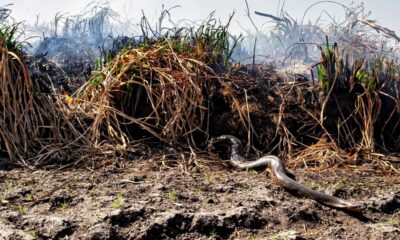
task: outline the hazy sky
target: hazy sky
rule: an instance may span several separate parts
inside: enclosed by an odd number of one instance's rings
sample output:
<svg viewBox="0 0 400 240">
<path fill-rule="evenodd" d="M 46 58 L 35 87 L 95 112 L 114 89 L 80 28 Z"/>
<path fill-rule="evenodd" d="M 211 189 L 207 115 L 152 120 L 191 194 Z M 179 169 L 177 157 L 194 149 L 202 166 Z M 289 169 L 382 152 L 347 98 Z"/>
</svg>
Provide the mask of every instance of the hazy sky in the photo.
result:
<svg viewBox="0 0 400 240">
<path fill-rule="evenodd" d="M 178 4 L 182 7 L 172 10 L 172 18 L 175 20 L 183 19 L 196 20 L 204 19 L 211 12 L 216 10 L 216 16 L 222 20 L 226 20 L 230 13 L 236 11 L 233 31 L 239 31 L 239 25 L 245 28 L 251 28 L 250 22 L 245 15 L 245 0 L 109 0 L 112 7 L 120 13 L 120 15 L 134 20 L 139 20 L 142 15 L 141 11 L 143 10 L 148 18 L 155 20 L 161 9 L 163 3 L 167 9 Z M 13 3 L 13 17 L 20 21 L 25 20 L 31 22 L 35 20 L 38 14 L 42 20 L 49 20 L 58 12 L 73 14 L 80 13 L 88 3 L 93 2 L 92 0 L 0 0 L 0 5 L 4 5 L 9 3 Z M 398 16 L 400 7 L 400 0 L 364 0 L 366 10 L 371 10 L 373 14 L 370 18 L 377 20 L 381 24 L 395 30 L 400 34 L 400 22 L 395 20 Z M 288 13 L 299 21 L 307 8 L 318 0 L 286 0 L 285 8 Z M 247 0 L 252 11 L 256 10 L 269 13 L 276 14 L 280 0 Z M 315 7 L 307 14 L 307 18 L 314 19 L 319 16 L 322 10 L 326 10 L 332 15 L 338 17 L 343 16 L 343 12 L 341 8 L 334 4 L 330 3 L 324 3 Z M 257 16 L 252 16 L 259 28 L 265 22 L 265 18 Z M 351 0 L 335 0 L 348 6 Z"/>
</svg>

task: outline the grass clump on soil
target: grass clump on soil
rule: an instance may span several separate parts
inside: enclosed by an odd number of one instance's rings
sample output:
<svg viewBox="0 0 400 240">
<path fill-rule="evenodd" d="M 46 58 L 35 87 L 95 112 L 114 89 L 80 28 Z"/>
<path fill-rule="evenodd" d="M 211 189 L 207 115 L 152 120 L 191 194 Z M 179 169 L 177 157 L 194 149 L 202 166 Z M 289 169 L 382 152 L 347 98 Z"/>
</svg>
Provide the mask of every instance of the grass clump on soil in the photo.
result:
<svg viewBox="0 0 400 240">
<path fill-rule="evenodd" d="M 88 139 L 85 134 L 91 119 L 83 119 L 78 113 L 70 111 L 62 96 L 58 95 L 54 90 L 50 92 L 42 92 L 41 87 L 42 83 L 29 77 L 27 66 L 25 62 L 25 56 L 20 49 L 21 44 L 15 37 L 17 25 L 11 25 L 11 27 L 1 26 L 0 47 L 0 96 L 0 134 L 3 146 L 7 152 L 7 161 L 12 165 L 20 165 L 28 167 L 67 163 L 71 159 L 79 160 L 87 156 L 92 156 L 98 154 L 96 147 Z"/>
<path fill-rule="evenodd" d="M 362 58 L 353 60 L 353 63 L 349 63 L 348 57 L 341 57 L 339 53 L 339 48 L 336 43 L 330 48 L 327 36 L 325 51 L 321 50 L 321 60 L 317 68 L 319 82 L 321 87 L 327 96 L 325 101 L 322 106 L 320 115 L 322 124 L 326 118 L 332 118 L 328 112 L 338 112 L 336 122 L 343 123 L 338 128 L 336 137 L 339 143 L 347 143 L 347 147 L 357 147 L 371 151 L 375 151 L 377 147 L 399 151 L 398 138 L 399 128 L 397 119 L 399 118 L 399 102 L 400 98 L 399 91 L 399 80 L 398 82 L 399 70 L 398 65 L 395 61 L 388 58 L 383 54 L 378 55 L 371 59 L 366 60 Z"/>
<path fill-rule="evenodd" d="M 18 148 L 22 147 L 28 151 L 28 147 L 24 137 L 27 137 L 25 130 L 28 131 L 29 124 L 30 120 L 26 113 L 31 102 L 31 96 L 29 96 L 31 86 L 28 75 L 27 69 L 22 56 L 16 47 L 18 45 L 14 39 L 15 27 L 17 26 L 8 27 L 2 26 L 0 32 L 0 70 L 1 74 L 0 97 L 0 112 L 1 116 L 0 125 L 1 138 L 10 156 L 19 155 Z M 29 123 L 24 126 L 23 121 Z M 21 123 L 18 127 L 15 123 Z"/>
<path fill-rule="evenodd" d="M 64 118 L 54 102 L 46 96 L 42 95 L 36 91 L 37 87 L 29 79 L 27 68 L 21 53 L 10 51 L 0 36 L 0 42 L 4 43 L 0 47 L 0 71 L 2 75 L 0 86 L 0 112 L 1 116 L 0 125 L 0 133 L 9 157 L 12 162 L 22 164 L 28 166 L 32 164 L 28 162 L 32 157 L 36 157 L 40 150 L 49 147 L 50 143 L 58 142 L 54 139 L 63 139 L 63 128 L 59 124 Z"/>
<path fill-rule="evenodd" d="M 382 164 L 391 171 L 400 172 L 392 164 L 380 159 L 384 155 L 375 152 L 399 152 L 399 136 L 400 132 L 399 123 L 400 103 L 399 86 L 399 66 L 397 62 L 389 58 L 387 53 L 376 54 L 373 58 L 367 59 L 362 58 L 349 60 L 349 54 L 344 50 L 340 50 L 338 44 L 330 45 L 327 36 L 325 48 L 321 48 L 321 60 L 317 66 L 317 74 L 320 87 L 324 94 L 321 100 L 321 110 L 317 112 L 319 116 L 318 123 L 324 130 L 325 136 L 316 143 L 294 154 L 290 165 L 312 167 L 322 169 L 326 169 L 336 166 L 356 166 L 365 162 Z"/>
<path fill-rule="evenodd" d="M 87 84 L 82 91 L 82 99 L 91 104 L 96 102 L 100 108 L 108 105 L 114 107 L 120 117 L 127 118 L 121 120 L 115 119 L 110 121 L 115 123 L 120 122 L 125 123 L 128 131 L 123 133 L 128 137 L 125 141 L 139 137 L 136 131 L 145 130 L 157 138 L 176 143 L 187 133 L 202 129 L 203 121 L 206 115 L 205 100 L 202 89 L 207 88 L 205 78 L 213 71 L 199 59 L 201 53 L 189 54 L 181 52 L 176 52 L 169 41 L 156 43 L 149 47 L 135 48 L 123 51 Z M 129 122 L 137 124 L 140 128 L 129 129 Z M 108 117 L 107 115 L 102 116 L 100 109 L 97 118 Z"/>
<path fill-rule="evenodd" d="M 135 149 L 139 141 L 149 137 L 175 146 L 196 147 L 197 142 L 204 143 L 208 136 L 209 99 L 213 88 L 213 84 L 217 84 L 222 73 L 227 71 L 228 60 L 232 51 L 232 40 L 227 30 L 228 26 L 219 26 L 211 17 L 197 29 L 180 29 L 168 30 L 164 35 L 157 38 L 146 36 L 140 44 L 122 50 L 90 78 L 75 95 L 71 96 L 66 93 L 59 95 L 54 90 L 45 93 L 41 91 L 39 82 L 35 79 L 29 79 L 27 68 L 21 53 L 15 53 L 9 50 L 5 44 L 1 49 L 2 75 L 7 77 L 1 79 L 0 103 L 2 116 L 0 132 L 5 144 L 11 163 L 27 166 L 39 166 L 75 162 L 96 156 L 114 156 L 123 154 Z"/>
<path fill-rule="evenodd" d="M 209 109 L 208 105 L 213 83 L 217 78 L 219 72 L 227 70 L 228 60 L 232 51 L 230 36 L 227 31 L 228 25 L 221 27 L 217 26 L 214 19 L 208 19 L 197 30 L 191 29 L 170 30 L 157 39 L 153 39 L 149 36 L 141 43 L 136 46 L 124 49 L 90 79 L 79 91 L 78 98 L 82 105 L 91 108 L 96 108 L 96 119 L 98 134 L 101 135 L 101 131 L 106 129 L 111 135 L 118 136 L 121 144 L 147 137 L 153 137 L 166 143 L 174 145 L 179 144 L 194 147 L 199 143 L 198 138 L 205 140 L 208 136 L 208 121 Z M 103 128 L 101 123 L 108 122 L 107 128 Z"/>
</svg>

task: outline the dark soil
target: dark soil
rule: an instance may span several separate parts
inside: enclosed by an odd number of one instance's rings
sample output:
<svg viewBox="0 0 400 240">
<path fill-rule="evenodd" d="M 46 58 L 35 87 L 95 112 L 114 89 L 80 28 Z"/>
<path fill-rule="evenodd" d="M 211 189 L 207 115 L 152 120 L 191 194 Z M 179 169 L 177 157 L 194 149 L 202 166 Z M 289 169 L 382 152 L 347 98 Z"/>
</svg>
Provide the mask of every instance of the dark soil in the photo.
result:
<svg viewBox="0 0 400 240">
<path fill-rule="evenodd" d="M 400 176 L 379 177 L 357 172 L 315 173 L 299 169 L 294 170 L 297 180 L 310 187 L 351 200 L 365 202 L 369 209 L 362 215 L 355 215 L 324 206 L 312 200 L 299 198 L 288 193 L 271 180 L 268 172 L 246 171 L 242 172 L 224 168 L 220 169 L 211 169 L 195 167 L 183 172 L 180 167 L 169 168 L 156 161 L 138 161 L 129 166 L 110 166 L 94 171 L 83 169 L 60 171 L 36 171 L 22 170 L 0 171 L 0 239 L 399 239 L 400 227 Z"/>
</svg>

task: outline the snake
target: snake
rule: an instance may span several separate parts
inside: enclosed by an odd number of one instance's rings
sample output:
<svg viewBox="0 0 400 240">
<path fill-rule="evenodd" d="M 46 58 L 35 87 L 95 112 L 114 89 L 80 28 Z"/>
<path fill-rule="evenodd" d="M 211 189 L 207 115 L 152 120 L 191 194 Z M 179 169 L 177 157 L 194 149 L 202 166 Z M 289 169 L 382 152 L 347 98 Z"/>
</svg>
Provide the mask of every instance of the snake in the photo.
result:
<svg viewBox="0 0 400 240">
<path fill-rule="evenodd" d="M 264 167 L 269 168 L 272 173 L 273 177 L 278 183 L 280 185 L 287 190 L 292 193 L 312 199 L 326 206 L 353 212 L 362 212 L 366 209 L 363 204 L 350 201 L 320 192 L 307 187 L 300 184 L 287 175 L 287 171 L 282 160 L 278 157 L 274 155 L 267 155 L 253 161 L 245 161 L 241 154 L 243 147 L 242 142 L 236 137 L 232 135 L 221 135 L 221 136 L 211 139 L 211 144 L 214 144 L 218 142 L 227 142 L 231 144 L 230 149 L 230 157 L 229 162 L 233 167 L 241 170 L 256 169 Z"/>
</svg>

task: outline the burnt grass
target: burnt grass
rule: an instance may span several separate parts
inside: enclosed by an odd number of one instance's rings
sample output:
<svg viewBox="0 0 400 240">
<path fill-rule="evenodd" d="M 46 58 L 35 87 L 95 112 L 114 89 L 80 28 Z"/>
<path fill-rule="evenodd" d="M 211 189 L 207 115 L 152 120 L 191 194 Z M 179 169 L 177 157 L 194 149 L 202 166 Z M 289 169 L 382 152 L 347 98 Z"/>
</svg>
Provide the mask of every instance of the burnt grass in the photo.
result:
<svg viewBox="0 0 400 240">
<path fill-rule="evenodd" d="M 188 169 L 182 170 L 186 163 L 182 160 L 175 161 L 176 166 L 167 166 L 153 157 L 143 157 L 135 161 L 110 159 L 104 168 L 96 165 L 95 170 L 81 166 L 59 170 L 4 169 L 10 167 L 5 159 L 0 159 L 0 239 L 329 239 L 400 239 L 400 178 L 398 172 L 394 175 L 363 171 L 362 167 L 341 169 L 333 167 L 324 172 L 315 172 L 304 169 L 290 169 L 300 183 L 308 187 L 349 200 L 365 202 L 367 209 L 364 214 L 355 214 L 327 207 L 312 200 L 292 195 L 272 181 L 269 172 L 237 171 L 219 163 L 217 159 L 196 159 L 200 162 L 207 162 L 206 167 L 194 164 Z M 319 87 L 309 81 L 298 76 L 291 79 L 282 79 L 272 68 L 264 66 L 254 73 L 247 66 L 229 71 L 229 80 L 212 79 L 209 92 L 205 93 L 209 110 L 206 120 L 212 123 L 207 128 L 211 137 L 223 134 L 232 134 L 247 142 L 249 135 L 246 124 L 251 123 L 253 138 L 251 144 L 261 153 L 273 153 L 287 158 L 291 153 L 290 144 L 295 143 L 299 146 L 310 146 L 318 142 L 326 133 L 312 115 L 317 116 L 326 97 Z M 66 55 L 48 56 L 44 53 L 27 59 L 31 80 L 38 84 L 40 92 L 51 94 L 53 86 L 58 92 L 62 88 L 71 94 L 83 82 L 87 80 L 91 70 L 83 59 L 90 59 L 91 54 L 89 50 L 83 58 L 74 58 Z M 347 119 L 354 111 L 354 102 L 359 92 L 351 92 L 347 89 L 337 89 L 327 102 L 328 115 L 323 127 L 327 130 L 343 149 L 350 150 L 355 147 L 345 141 L 350 134 L 356 143 L 362 138 L 357 116 L 346 122 L 352 131 L 343 137 L 343 133 L 337 130 L 338 119 Z M 378 146 L 386 146 L 387 150 L 398 153 L 399 113 L 393 111 L 396 101 L 379 94 L 382 103 L 381 116 L 374 124 L 374 136 Z M 202 132 L 193 134 L 201 150 L 208 150 L 206 139 Z M 46 58 L 66 58 L 74 62 L 59 66 Z M 145 108 L 137 115 L 141 117 L 149 113 Z M 46 49 L 53 43 L 49 40 L 42 48 Z M 244 120 L 240 113 L 248 113 Z M 228 74 L 226 69 L 222 69 L 221 74 Z"/>
<path fill-rule="evenodd" d="M 272 181 L 269 172 L 237 171 L 219 163 L 215 156 L 208 155 L 208 159 L 198 159 L 199 163 L 205 160 L 207 167 L 192 166 L 184 171 L 178 166 L 184 166 L 186 162 L 178 160 L 175 166 L 167 167 L 156 158 L 142 157 L 135 161 L 110 159 L 104 168 L 96 165 L 95 170 L 81 166 L 64 170 L 50 170 L 6 169 L 0 170 L 0 239 L 399 239 L 400 229 L 400 175 L 384 175 L 379 172 L 363 171 L 362 167 L 341 169 L 333 167 L 324 172 L 315 172 L 304 169 L 290 169 L 301 184 L 345 199 L 364 202 L 368 208 L 364 214 L 354 214 L 324 206 L 312 200 L 292 195 Z M 269 68 L 255 78 L 229 82 L 223 86 L 215 84 L 217 94 L 211 95 L 210 132 L 214 137 L 223 134 L 234 134 L 246 142 L 247 135 L 238 112 L 231 107 L 235 97 L 239 103 L 238 109 L 247 109 L 255 132 L 261 133 L 254 141 L 254 146 L 266 153 L 276 146 L 275 155 L 286 150 L 287 142 L 275 135 L 283 136 L 283 129 L 295 134 L 297 140 L 307 145 L 315 143 L 323 134 L 313 118 L 302 109 L 314 112 L 321 108 L 321 92 L 318 87 L 297 79 L 294 85 L 286 84 Z M 32 73 L 41 86 L 51 80 L 41 73 L 41 64 L 49 65 L 46 60 L 31 62 L 38 71 Z M 337 116 L 345 110 L 337 111 L 337 102 L 328 101 L 329 116 Z M 328 120 L 334 118 L 329 118 L 325 125 L 333 136 L 340 135 L 334 131 L 336 124 Z M 346 99 L 351 106 L 353 102 L 349 94 L 334 96 Z M 247 69 L 239 69 L 236 74 L 247 74 Z M 246 88 L 248 96 L 241 90 Z M 62 82 L 55 85 L 69 85 Z M 9 168 L 6 163 L 0 167 Z M 347 109 L 349 114 L 355 109 Z"/>
<path fill-rule="evenodd" d="M 179 166 L 168 167 L 153 159 L 148 159 L 132 162 L 120 162 L 95 170 L 80 169 L 37 171 L 18 169 L 0 171 L 0 239 L 398 239 L 400 232 L 400 182 L 399 176 L 374 176 L 368 173 L 335 170 L 318 173 L 300 169 L 291 169 L 300 183 L 312 188 L 347 199 L 365 202 L 367 209 L 364 214 L 353 214 L 323 206 L 315 201 L 291 195 L 271 180 L 268 172 L 240 171 L 223 167 L 204 168 L 193 167 L 183 172 Z"/>
</svg>

